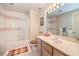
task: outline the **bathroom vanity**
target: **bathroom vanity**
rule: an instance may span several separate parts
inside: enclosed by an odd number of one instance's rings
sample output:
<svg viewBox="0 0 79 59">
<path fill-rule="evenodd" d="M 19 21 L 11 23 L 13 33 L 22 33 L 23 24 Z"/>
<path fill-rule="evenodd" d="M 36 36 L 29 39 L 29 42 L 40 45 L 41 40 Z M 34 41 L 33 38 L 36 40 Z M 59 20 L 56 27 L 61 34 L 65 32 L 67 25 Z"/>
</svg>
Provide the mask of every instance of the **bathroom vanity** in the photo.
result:
<svg viewBox="0 0 79 59">
<path fill-rule="evenodd" d="M 77 42 L 72 42 L 65 39 L 68 39 L 68 38 L 68 37 L 61 36 L 53 35 L 52 35 L 47 37 L 45 36 L 37 36 L 37 40 L 38 44 L 37 42 L 37 48 L 39 56 L 78 56 L 79 54 L 79 43 Z M 75 38 L 70 38 L 69 39 L 73 39 L 72 40 Z"/>
</svg>

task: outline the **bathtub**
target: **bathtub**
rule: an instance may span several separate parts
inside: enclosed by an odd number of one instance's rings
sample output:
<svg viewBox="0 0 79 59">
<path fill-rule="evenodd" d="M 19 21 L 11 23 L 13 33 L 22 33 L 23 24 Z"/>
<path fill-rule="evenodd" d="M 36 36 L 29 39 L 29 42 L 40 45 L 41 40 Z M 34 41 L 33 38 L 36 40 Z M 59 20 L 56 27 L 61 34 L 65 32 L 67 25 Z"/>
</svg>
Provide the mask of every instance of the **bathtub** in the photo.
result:
<svg viewBox="0 0 79 59">
<path fill-rule="evenodd" d="M 29 45 L 29 41 L 27 40 L 20 40 L 22 41 L 18 41 L 8 42 L 1 42 L 0 45 L 0 56 L 6 56 L 8 52 L 9 51 L 13 49 L 21 48 L 22 47 L 26 47 L 27 46 L 28 47 L 28 51 L 26 54 L 28 55 L 27 53 L 29 53 L 31 52 L 31 50 Z"/>
</svg>

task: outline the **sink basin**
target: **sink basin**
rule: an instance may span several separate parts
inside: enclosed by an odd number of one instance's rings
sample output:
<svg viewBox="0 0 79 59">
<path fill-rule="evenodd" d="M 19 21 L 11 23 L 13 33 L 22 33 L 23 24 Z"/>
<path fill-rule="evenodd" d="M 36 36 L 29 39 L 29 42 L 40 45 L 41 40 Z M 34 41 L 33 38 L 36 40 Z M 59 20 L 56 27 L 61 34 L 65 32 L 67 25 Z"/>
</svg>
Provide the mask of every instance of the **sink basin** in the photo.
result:
<svg viewBox="0 0 79 59">
<path fill-rule="evenodd" d="M 55 37 L 57 38 L 53 37 L 52 40 L 55 42 L 53 43 L 58 43 L 56 44 L 61 43 L 63 42 L 59 39 L 61 38 Z"/>
<path fill-rule="evenodd" d="M 78 43 L 79 45 L 79 40 L 75 38 L 65 37 L 63 35 L 63 39 L 61 39 L 69 42 L 72 43 Z M 61 35 L 60 38 L 62 38 Z"/>
<path fill-rule="evenodd" d="M 68 41 L 76 43 L 79 43 L 79 40 L 75 39 L 65 39 Z"/>
<path fill-rule="evenodd" d="M 56 36 L 52 36 L 52 40 L 56 43 L 63 43 L 63 41 L 67 41 L 71 43 L 78 43 L 79 45 L 79 40 L 78 40 L 74 38 L 66 37 L 62 36 L 64 37 L 60 36 L 54 35 Z"/>
</svg>

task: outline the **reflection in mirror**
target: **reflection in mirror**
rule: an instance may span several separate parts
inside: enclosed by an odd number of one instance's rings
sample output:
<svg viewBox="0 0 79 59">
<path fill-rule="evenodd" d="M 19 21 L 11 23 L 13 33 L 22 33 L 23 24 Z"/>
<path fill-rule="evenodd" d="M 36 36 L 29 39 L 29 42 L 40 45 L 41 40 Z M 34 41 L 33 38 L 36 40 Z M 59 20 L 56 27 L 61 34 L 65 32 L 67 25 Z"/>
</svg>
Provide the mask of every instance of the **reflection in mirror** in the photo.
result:
<svg viewBox="0 0 79 59">
<path fill-rule="evenodd" d="M 46 32 L 51 32 L 55 34 L 69 37 L 78 38 L 79 38 L 79 25 L 78 27 L 79 23 L 79 3 L 65 3 L 64 5 L 56 9 L 56 10 L 49 13 L 47 11 L 46 25 Z"/>
</svg>

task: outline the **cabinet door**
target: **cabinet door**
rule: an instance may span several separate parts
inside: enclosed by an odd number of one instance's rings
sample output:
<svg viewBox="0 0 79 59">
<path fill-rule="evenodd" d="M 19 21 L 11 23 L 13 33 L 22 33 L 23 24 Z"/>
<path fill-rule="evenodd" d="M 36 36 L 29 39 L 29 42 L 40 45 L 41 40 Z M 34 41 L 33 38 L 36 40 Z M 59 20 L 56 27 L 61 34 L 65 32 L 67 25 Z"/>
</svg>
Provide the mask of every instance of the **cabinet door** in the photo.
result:
<svg viewBox="0 0 79 59">
<path fill-rule="evenodd" d="M 52 53 L 52 47 L 46 43 L 42 41 L 42 47 L 44 47 L 51 55 Z"/>
<path fill-rule="evenodd" d="M 41 41 L 38 37 L 37 39 L 37 43 L 40 44 L 41 44 Z"/>
<path fill-rule="evenodd" d="M 49 51 L 46 51 L 42 46 L 42 56 L 53 56 L 49 53 L 47 52 Z"/>
<path fill-rule="evenodd" d="M 39 56 L 41 56 L 41 40 L 39 39 L 37 39 L 37 51 Z"/>
<path fill-rule="evenodd" d="M 53 49 L 53 56 L 64 56 L 64 54 L 63 54 L 57 50 L 55 49 Z"/>
<path fill-rule="evenodd" d="M 37 44 L 37 51 L 39 56 L 41 56 L 41 45 L 39 44 Z"/>
</svg>

